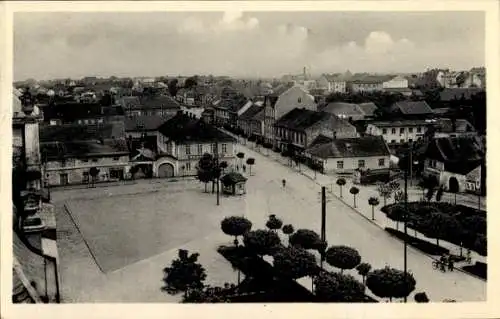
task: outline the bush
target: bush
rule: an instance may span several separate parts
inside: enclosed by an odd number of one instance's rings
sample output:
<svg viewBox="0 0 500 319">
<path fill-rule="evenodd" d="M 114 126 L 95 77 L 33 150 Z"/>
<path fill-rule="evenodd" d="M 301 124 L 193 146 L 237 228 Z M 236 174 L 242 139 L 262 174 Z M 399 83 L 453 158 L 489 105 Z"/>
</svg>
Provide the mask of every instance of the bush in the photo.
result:
<svg viewBox="0 0 500 319">
<path fill-rule="evenodd" d="M 235 236 L 235 244 L 238 245 L 236 240 L 238 236 L 242 236 L 251 230 L 252 224 L 249 220 L 243 217 L 235 216 L 224 218 L 221 222 L 221 228 L 224 233 L 230 236 Z"/>
<path fill-rule="evenodd" d="M 415 289 L 416 281 L 411 273 L 406 273 L 400 270 L 388 267 L 372 271 L 367 277 L 366 282 L 367 287 L 377 296 L 383 298 L 389 298 L 392 302 L 392 298 L 402 298 L 406 297 Z"/>
<path fill-rule="evenodd" d="M 282 249 L 274 255 L 274 266 L 275 270 L 283 276 L 293 279 L 297 279 L 306 276 L 313 276 L 317 274 L 319 270 L 314 255 L 303 249 L 292 247 Z"/>
<path fill-rule="evenodd" d="M 281 243 L 279 236 L 275 232 L 267 230 L 258 230 L 254 231 L 250 231 L 244 235 L 244 243 L 246 248 L 258 255 L 266 255 L 274 253 Z"/>
<path fill-rule="evenodd" d="M 485 280 L 487 279 L 487 264 L 482 262 L 477 262 L 473 265 L 472 265 L 461 267 L 461 269 L 467 272 L 477 276 Z"/>
<path fill-rule="evenodd" d="M 364 285 L 351 276 L 337 273 L 321 272 L 318 276 L 314 278 L 314 290 L 319 302 L 365 302 Z"/>
<path fill-rule="evenodd" d="M 430 301 L 425 292 L 420 292 L 415 294 L 414 299 L 417 303 L 428 303 Z"/>
<path fill-rule="evenodd" d="M 298 229 L 297 231 L 290 236 L 290 244 L 293 246 L 302 248 L 307 249 L 315 249 L 317 246 L 317 244 L 320 240 L 320 236 L 315 232 L 311 230 L 305 229 Z"/>
<path fill-rule="evenodd" d="M 386 226 L 385 230 L 391 235 L 403 241 L 406 239 L 407 243 L 423 252 L 428 254 L 437 256 L 438 255 L 449 254 L 449 249 L 441 247 L 422 239 L 416 238 L 398 230 Z"/>
<path fill-rule="evenodd" d="M 337 268 L 340 268 L 342 272 L 345 269 L 352 269 L 359 265 L 361 261 L 361 256 L 357 250 L 347 246 L 332 246 L 326 251 L 325 258 L 328 264 Z"/>
</svg>

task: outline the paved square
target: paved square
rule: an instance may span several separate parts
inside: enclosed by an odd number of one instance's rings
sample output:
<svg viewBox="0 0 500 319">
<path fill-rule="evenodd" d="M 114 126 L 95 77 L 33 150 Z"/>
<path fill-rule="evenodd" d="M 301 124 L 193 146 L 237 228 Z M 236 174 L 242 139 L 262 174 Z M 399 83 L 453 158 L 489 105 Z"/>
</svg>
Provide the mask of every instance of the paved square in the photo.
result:
<svg viewBox="0 0 500 319">
<path fill-rule="evenodd" d="M 208 208 L 215 206 L 215 195 L 202 193 L 199 188 L 188 190 L 168 190 L 164 192 L 145 193 L 130 195 L 117 195 L 93 199 L 78 199 L 69 201 L 66 205 L 73 219 L 83 236 L 101 270 L 106 273 L 180 246 L 196 238 L 204 237 L 213 231 L 213 228 L 218 226 Z"/>
</svg>

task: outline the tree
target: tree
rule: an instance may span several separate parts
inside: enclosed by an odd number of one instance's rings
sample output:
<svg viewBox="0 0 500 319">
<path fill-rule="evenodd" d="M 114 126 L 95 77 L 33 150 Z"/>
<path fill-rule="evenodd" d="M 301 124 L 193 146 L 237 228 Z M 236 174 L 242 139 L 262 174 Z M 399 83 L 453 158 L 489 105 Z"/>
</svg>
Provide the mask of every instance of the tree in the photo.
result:
<svg viewBox="0 0 500 319">
<path fill-rule="evenodd" d="M 173 79 L 168 82 L 168 90 L 170 94 L 172 97 L 176 97 L 177 93 L 179 89 L 178 84 L 178 79 Z"/>
<path fill-rule="evenodd" d="M 424 235 L 430 238 L 436 238 L 436 245 L 440 246 L 439 245 L 439 239 L 451 238 L 455 237 L 456 239 L 461 232 L 461 228 L 459 223 L 456 218 L 447 214 L 440 212 L 433 212 L 424 220 L 423 220 L 421 224 Z"/>
<path fill-rule="evenodd" d="M 295 230 L 294 229 L 293 225 L 289 224 L 287 224 L 282 227 L 282 229 L 283 233 L 289 236 L 294 233 Z"/>
<path fill-rule="evenodd" d="M 238 152 L 236 155 L 239 160 L 240 164 L 241 166 L 242 164 L 242 162 L 245 155 L 243 152 Z"/>
<path fill-rule="evenodd" d="M 315 232 L 311 230 L 305 229 L 298 229 L 296 232 L 291 235 L 289 239 L 290 245 L 294 246 L 295 247 L 299 247 L 305 249 L 315 249 L 317 244 L 320 240 L 320 236 Z"/>
<path fill-rule="evenodd" d="M 363 262 L 365 263 L 361 263 L 355 267 L 358 272 L 358 274 L 362 276 L 363 280 L 363 284 L 365 284 L 365 280 L 372 267 L 369 263 L 367 263 Z"/>
<path fill-rule="evenodd" d="M 279 236 L 275 232 L 267 230 L 258 230 L 254 231 L 247 232 L 244 236 L 243 240 L 246 248 L 256 254 L 261 256 L 264 255 L 272 254 L 277 248 L 281 243 Z"/>
<path fill-rule="evenodd" d="M 204 153 L 201 157 L 198 162 L 197 169 L 197 174 L 198 180 L 199 180 L 204 183 L 205 183 L 205 193 L 206 191 L 207 183 L 211 181 L 214 182 L 215 178 L 215 161 L 213 155 L 208 153 Z M 212 186 L 212 194 L 214 191 L 214 183 Z"/>
<path fill-rule="evenodd" d="M 437 202 L 441 201 L 444 191 L 442 186 L 440 186 L 436 193 L 436 200 Z"/>
<path fill-rule="evenodd" d="M 382 183 L 378 183 L 377 186 L 377 190 L 381 198 L 382 197 L 384 201 L 384 206 L 388 205 L 387 204 L 387 199 L 390 199 L 392 194 L 392 190 L 389 186 L 389 185 Z"/>
<path fill-rule="evenodd" d="M 186 89 L 190 89 L 196 86 L 197 86 L 198 82 L 198 76 L 195 75 L 195 76 L 190 77 L 185 80 L 184 85 L 184 86 Z"/>
<path fill-rule="evenodd" d="M 360 302 L 364 301 L 364 286 L 352 276 L 338 273 L 332 273 L 324 271 L 314 278 L 314 292 L 319 301 L 326 302 Z"/>
<path fill-rule="evenodd" d="M 415 302 L 420 303 L 428 303 L 430 301 L 425 292 L 419 292 L 414 295 L 414 298 Z"/>
<path fill-rule="evenodd" d="M 91 167 L 89 171 L 89 175 L 91 176 L 91 187 L 93 187 L 95 186 L 95 182 L 100 171 L 100 170 L 95 167 Z"/>
<path fill-rule="evenodd" d="M 283 223 L 280 219 L 276 217 L 277 216 L 273 214 L 271 215 L 270 215 L 268 220 L 266 223 L 266 227 L 272 231 L 275 231 L 282 228 Z"/>
<path fill-rule="evenodd" d="M 224 303 L 231 302 L 230 296 L 237 293 L 237 287 L 235 284 L 231 284 L 225 283 L 223 287 L 218 287 L 206 286 L 202 288 L 192 289 L 189 295 L 183 297 L 182 303 Z"/>
<path fill-rule="evenodd" d="M 170 294 L 176 294 L 183 291 L 187 297 L 191 289 L 199 289 L 204 287 L 203 283 L 206 278 L 206 272 L 203 266 L 197 262 L 199 255 L 198 253 L 189 254 L 188 250 L 180 249 L 178 252 L 178 258 L 173 260 L 170 267 L 163 268 L 165 276 L 163 280 L 166 286 L 161 289 Z"/>
<path fill-rule="evenodd" d="M 393 298 L 402 298 L 407 297 L 415 288 L 416 282 L 412 274 L 410 273 L 395 269 L 387 266 L 385 268 L 372 271 L 367 275 L 366 284 L 369 289 L 377 296 L 381 298 L 389 298 L 391 302 Z"/>
<path fill-rule="evenodd" d="M 336 268 L 340 268 L 342 273 L 344 269 L 352 269 L 356 267 L 361 261 L 361 257 L 356 249 L 346 246 L 341 245 L 339 246 L 333 246 L 329 248 L 326 252 L 325 257 L 327 263 Z"/>
<path fill-rule="evenodd" d="M 388 218 L 396 222 L 396 229 L 399 229 L 399 222 L 404 222 L 406 218 L 406 211 L 404 207 L 400 204 L 396 204 L 390 209 L 389 209 L 386 215 Z"/>
<path fill-rule="evenodd" d="M 336 183 L 339 187 L 340 193 L 340 198 L 344 197 L 342 195 L 342 187 L 346 184 L 346 180 L 343 178 L 338 178 L 336 182 Z"/>
<path fill-rule="evenodd" d="M 394 197 L 395 203 L 400 203 L 404 202 L 405 198 L 405 194 L 402 190 L 398 191 L 394 193 Z"/>
<path fill-rule="evenodd" d="M 250 169 L 249 173 L 251 176 L 251 169 L 252 167 L 255 163 L 255 159 L 253 158 L 247 158 L 246 164 L 249 165 L 249 169 Z"/>
<path fill-rule="evenodd" d="M 350 192 L 353 196 L 354 209 L 355 207 L 356 209 L 356 196 L 359 192 L 359 189 L 356 187 L 354 186 L 350 188 Z"/>
<path fill-rule="evenodd" d="M 223 175 L 226 168 L 227 170 L 228 165 L 229 164 L 225 161 L 221 161 L 223 162 L 220 162 L 219 167 L 221 168 L 222 172 Z"/>
<path fill-rule="evenodd" d="M 318 272 L 318 267 L 314 255 L 304 249 L 293 247 L 288 247 L 279 250 L 273 257 L 274 261 L 273 265 L 275 270 L 281 275 L 293 279 L 297 279 L 306 276 L 315 276 Z"/>
<path fill-rule="evenodd" d="M 252 224 L 249 220 L 244 217 L 237 216 L 225 217 L 221 222 L 221 228 L 223 232 L 227 235 L 235 237 L 234 242 L 235 246 L 238 246 L 238 236 L 242 236 L 249 232 L 252 228 Z"/>
<path fill-rule="evenodd" d="M 372 208 L 372 220 L 376 219 L 374 217 L 374 207 L 378 205 L 379 205 L 379 202 L 378 198 L 374 197 L 370 197 L 368 201 L 369 204 Z"/>
</svg>

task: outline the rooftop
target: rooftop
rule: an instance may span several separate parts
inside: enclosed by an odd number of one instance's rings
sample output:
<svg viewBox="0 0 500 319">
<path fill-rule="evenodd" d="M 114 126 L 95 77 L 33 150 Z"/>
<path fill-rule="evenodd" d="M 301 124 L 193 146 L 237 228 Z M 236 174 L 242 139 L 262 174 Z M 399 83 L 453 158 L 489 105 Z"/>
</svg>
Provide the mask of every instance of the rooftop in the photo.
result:
<svg viewBox="0 0 500 319">
<path fill-rule="evenodd" d="M 246 120 L 253 119 L 257 114 L 263 110 L 263 107 L 255 104 L 254 104 L 248 108 L 240 117 L 241 120 Z"/>
<path fill-rule="evenodd" d="M 463 98 L 463 99 L 470 100 L 471 98 L 474 94 L 483 93 L 485 92 L 485 90 L 481 88 L 445 88 L 440 93 L 440 97 L 441 101 L 448 102 L 454 100 L 459 100 Z"/>
<path fill-rule="evenodd" d="M 424 101 L 401 101 L 394 103 L 394 105 L 390 108 L 393 110 L 398 110 L 404 115 L 422 115 L 433 114 L 432 110 L 428 104 Z"/>
<path fill-rule="evenodd" d="M 280 118 L 275 124 L 275 126 L 280 127 L 288 128 L 296 130 L 302 130 L 306 129 L 320 121 L 323 120 L 329 119 L 331 114 L 324 112 L 318 112 L 299 108 L 295 108 Z"/>
<path fill-rule="evenodd" d="M 168 120 L 168 118 L 159 116 L 143 115 L 144 116 L 133 117 L 129 117 L 125 118 L 124 123 L 126 132 L 131 131 L 156 131 L 162 124 Z"/>
<path fill-rule="evenodd" d="M 390 152 L 382 136 L 368 136 L 364 137 L 356 138 L 332 139 L 321 144 L 317 144 L 306 151 L 314 156 L 322 158 L 334 158 L 357 157 L 385 156 L 389 156 Z"/>
<path fill-rule="evenodd" d="M 202 120 L 194 119 L 180 112 L 166 122 L 158 129 L 160 133 L 174 141 L 179 143 L 212 142 L 218 141 L 221 142 L 234 142 L 235 140 L 233 137 L 219 130 L 215 127 L 206 123 Z"/>
<path fill-rule="evenodd" d="M 109 123 L 88 125 L 71 124 L 59 125 L 40 125 L 39 136 L 40 142 L 53 142 L 57 141 L 61 142 L 66 141 L 91 140 L 120 138 L 125 136 L 125 127 L 123 122 L 113 122 Z"/>
<path fill-rule="evenodd" d="M 486 152 L 486 148 L 483 141 L 478 137 L 458 137 L 436 138 L 432 140 L 427 148 L 426 157 L 439 160 L 445 163 L 445 169 L 448 171 L 465 175 L 481 164 L 485 157 Z"/>
<path fill-rule="evenodd" d="M 371 124 L 378 127 L 397 127 L 416 126 L 420 126 L 431 125 L 434 123 L 433 122 L 425 120 L 397 120 L 393 121 L 372 121 L 366 124 Z"/>
</svg>

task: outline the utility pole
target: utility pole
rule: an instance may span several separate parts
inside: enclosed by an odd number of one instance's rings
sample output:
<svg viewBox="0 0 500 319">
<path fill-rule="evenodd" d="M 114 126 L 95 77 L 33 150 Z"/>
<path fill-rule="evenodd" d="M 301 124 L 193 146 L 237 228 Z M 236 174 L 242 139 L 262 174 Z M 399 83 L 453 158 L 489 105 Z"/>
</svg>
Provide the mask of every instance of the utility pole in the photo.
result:
<svg viewBox="0 0 500 319">
<path fill-rule="evenodd" d="M 404 223 L 404 235 L 405 233 L 404 242 L 404 275 L 405 275 L 404 279 L 406 282 L 408 273 L 407 272 L 407 233 L 408 203 L 408 181 L 407 170 L 404 170 Z M 405 304 L 407 302 L 407 298 L 405 295 L 404 300 Z M 411 154 L 410 157 L 411 159 Z"/>
<path fill-rule="evenodd" d="M 219 181 L 219 177 L 220 173 L 219 168 L 219 161 L 218 142 L 218 135 L 216 135 L 215 148 L 215 159 L 214 170 L 216 174 L 216 188 L 217 196 L 216 194 L 217 200 L 217 206 L 221 205 L 220 204 L 220 200 Z M 216 134 L 218 134 L 220 132 L 217 130 Z"/>
<path fill-rule="evenodd" d="M 410 178 L 410 186 L 413 186 L 413 157 L 412 159 L 413 153 L 413 142 L 410 142 L 409 162 Z"/>
<path fill-rule="evenodd" d="M 322 185 L 321 198 L 321 240 L 322 242 L 326 242 L 326 187 Z M 323 267 L 324 257 L 324 253 L 322 253 L 321 256 L 321 268 Z"/>
</svg>

